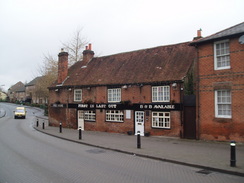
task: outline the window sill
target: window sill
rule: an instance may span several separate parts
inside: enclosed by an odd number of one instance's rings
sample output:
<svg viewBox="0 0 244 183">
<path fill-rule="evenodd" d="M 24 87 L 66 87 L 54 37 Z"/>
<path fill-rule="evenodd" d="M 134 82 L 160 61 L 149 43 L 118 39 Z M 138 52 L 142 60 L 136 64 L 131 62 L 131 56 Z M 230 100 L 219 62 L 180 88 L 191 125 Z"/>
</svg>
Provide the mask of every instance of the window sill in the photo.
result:
<svg viewBox="0 0 244 183">
<path fill-rule="evenodd" d="M 213 69 L 216 71 L 219 71 L 224 70 L 231 69 L 230 65 L 229 67 L 221 67 Z"/>
<path fill-rule="evenodd" d="M 220 118 L 216 117 L 214 119 L 215 122 L 224 123 L 232 122 L 232 118 L 224 118 L 218 117 Z"/>
<path fill-rule="evenodd" d="M 160 129 L 167 130 L 171 130 L 171 128 L 159 127 L 152 127 L 152 129 Z"/>
<path fill-rule="evenodd" d="M 124 121 L 107 121 L 105 122 L 114 123 L 124 123 Z"/>
</svg>

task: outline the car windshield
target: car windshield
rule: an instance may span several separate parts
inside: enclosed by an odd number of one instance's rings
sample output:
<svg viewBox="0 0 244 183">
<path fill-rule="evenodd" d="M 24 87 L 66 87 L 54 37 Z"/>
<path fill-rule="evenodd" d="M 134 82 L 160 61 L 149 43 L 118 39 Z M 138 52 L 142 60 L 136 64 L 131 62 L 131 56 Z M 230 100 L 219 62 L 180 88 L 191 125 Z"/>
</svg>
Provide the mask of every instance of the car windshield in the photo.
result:
<svg viewBox="0 0 244 183">
<path fill-rule="evenodd" d="M 24 113 L 24 110 L 22 109 L 17 109 L 16 112 L 20 113 Z"/>
</svg>

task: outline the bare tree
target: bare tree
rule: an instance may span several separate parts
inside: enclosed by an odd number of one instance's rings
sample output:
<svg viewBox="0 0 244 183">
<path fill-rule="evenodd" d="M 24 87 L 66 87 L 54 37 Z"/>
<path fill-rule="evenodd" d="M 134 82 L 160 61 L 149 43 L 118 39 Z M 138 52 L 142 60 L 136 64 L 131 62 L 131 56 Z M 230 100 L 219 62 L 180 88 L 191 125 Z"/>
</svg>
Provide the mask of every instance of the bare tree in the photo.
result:
<svg viewBox="0 0 244 183">
<path fill-rule="evenodd" d="M 43 59 L 44 61 L 42 66 L 40 67 L 39 68 L 39 74 L 43 76 L 46 75 L 50 75 L 54 77 L 57 77 L 58 66 L 58 62 L 57 59 L 55 59 L 52 55 L 48 54 L 46 55 L 44 55 L 44 59 Z"/>
<path fill-rule="evenodd" d="M 81 35 L 82 29 L 78 29 L 74 34 L 72 38 L 69 42 L 65 43 L 62 43 L 62 44 L 64 48 L 69 54 L 69 66 L 73 65 L 76 62 L 82 60 L 83 55 L 82 53 L 85 46 L 88 42 L 86 38 L 82 37 L 82 33 Z"/>
<path fill-rule="evenodd" d="M 39 74 L 37 74 L 43 76 L 39 78 L 35 86 L 35 91 L 32 92 L 34 92 L 36 97 L 44 99 L 48 98 L 48 87 L 57 79 L 58 71 L 58 61 L 52 55 L 48 54 L 44 56 L 44 61 L 42 65 L 38 69 Z M 84 48 L 87 43 L 86 39 L 81 36 L 82 29 L 78 29 L 74 34 L 72 38 L 69 42 L 65 43 L 61 43 L 64 48 L 69 54 L 69 66 L 73 65 L 76 62 L 82 60 L 83 55 L 82 53 Z"/>
<path fill-rule="evenodd" d="M 44 56 L 44 60 L 43 65 L 38 68 L 38 75 L 41 75 L 41 77 L 39 77 L 35 84 L 35 87 L 33 92 L 36 98 L 43 99 L 41 100 L 46 100 L 48 97 L 48 88 L 57 78 L 58 66 L 58 62 L 54 57 L 49 54 L 45 55 Z"/>
</svg>

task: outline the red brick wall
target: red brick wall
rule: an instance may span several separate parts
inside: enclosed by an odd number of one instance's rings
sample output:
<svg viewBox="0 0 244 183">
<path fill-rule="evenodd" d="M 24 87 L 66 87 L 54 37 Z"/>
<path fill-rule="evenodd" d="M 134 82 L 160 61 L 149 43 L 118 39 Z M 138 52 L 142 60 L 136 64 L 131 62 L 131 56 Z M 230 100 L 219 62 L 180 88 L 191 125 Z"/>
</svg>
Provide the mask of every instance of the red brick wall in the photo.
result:
<svg viewBox="0 0 244 183">
<path fill-rule="evenodd" d="M 57 56 L 59 56 L 58 67 L 58 83 L 62 83 L 65 79 L 67 77 L 68 71 L 68 53 L 66 52 L 62 52 Z"/>
<path fill-rule="evenodd" d="M 199 109 L 198 113 L 199 119 L 198 121 L 199 125 L 199 134 L 201 139 L 212 140 L 228 140 L 244 141 L 244 85 L 244 45 L 239 44 L 238 37 L 234 39 L 230 39 L 230 56 L 231 68 L 222 70 L 214 70 L 214 52 L 213 43 L 206 44 L 199 46 L 198 50 L 199 52 L 199 97 L 198 95 Z M 215 85 L 219 82 L 227 82 L 229 87 L 231 88 L 232 100 L 232 119 L 216 118 L 215 115 L 215 101 L 214 97 Z"/>
<path fill-rule="evenodd" d="M 75 103 L 84 103 L 85 101 L 89 101 L 93 103 L 108 103 L 107 98 L 107 87 L 103 86 L 98 87 L 82 88 L 82 102 L 74 102 L 74 89 L 69 90 L 69 88 L 58 89 L 58 91 L 50 90 L 49 95 L 49 103 L 51 104 L 59 102 L 62 104 Z M 127 133 L 128 130 L 134 132 L 135 125 L 134 124 L 134 110 L 131 110 L 131 118 L 126 120 L 126 111 L 124 111 L 124 122 L 106 122 L 106 110 L 100 110 L 96 109 L 96 122 L 85 121 L 85 130 L 100 131 L 122 133 Z M 180 136 L 181 124 L 181 120 L 180 111 L 171 111 L 171 128 L 169 129 L 152 128 L 152 115 L 151 111 L 145 112 L 145 132 L 149 132 L 153 135 Z M 50 124 L 57 126 L 62 122 L 63 126 L 71 128 L 77 128 L 77 113 L 76 109 L 61 108 L 49 106 L 49 116 Z M 126 88 L 121 88 L 122 95 L 121 101 L 126 101 L 130 100 L 132 104 L 133 103 L 152 103 L 152 86 L 148 85 L 141 86 L 133 85 Z M 180 103 L 180 84 L 177 84 L 177 87 L 173 89 L 171 86 L 170 93 L 171 101 L 176 103 Z"/>
</svg>

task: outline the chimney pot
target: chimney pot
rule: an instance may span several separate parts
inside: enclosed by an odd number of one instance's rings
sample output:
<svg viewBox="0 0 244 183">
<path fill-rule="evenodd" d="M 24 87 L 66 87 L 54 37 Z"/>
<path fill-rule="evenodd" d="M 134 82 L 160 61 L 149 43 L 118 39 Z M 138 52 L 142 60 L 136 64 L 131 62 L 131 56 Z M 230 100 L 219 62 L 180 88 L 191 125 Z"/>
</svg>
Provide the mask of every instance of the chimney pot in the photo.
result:
<svg viewBox="0 0 244 183">
<path fill-rule="evenodd" d="M 89 43 L 88 48 L 88 50 L 92 50 L 92 45 L 93 44 Z"/>
<path fill-rule="evenodd" d="M 86 45 L 86 50 L 83 51 L 83 62 L 85 66 L 93 57 L 94 55 L 94 52 L 90 49 L 92 49 L 92 45 L 90 42 L 87 47 Z"/>
</svg>

